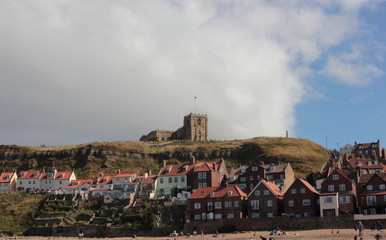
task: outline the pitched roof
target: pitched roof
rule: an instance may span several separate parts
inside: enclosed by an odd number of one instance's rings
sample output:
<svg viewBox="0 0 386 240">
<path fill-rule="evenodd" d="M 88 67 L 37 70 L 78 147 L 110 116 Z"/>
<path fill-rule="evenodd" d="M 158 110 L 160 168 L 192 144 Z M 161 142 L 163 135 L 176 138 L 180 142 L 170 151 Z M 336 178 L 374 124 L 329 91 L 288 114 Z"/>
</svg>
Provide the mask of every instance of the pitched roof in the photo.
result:
<svg viewBox="0 0 386 240">
<path fill-rule="evenodd" d="M 13 172 L 3 172 L 2 174 L 1 172 L 0 179 L 0 183 L 9 183 L 11 181 L 12 177 L 12 175 L 15 173 Z"/>
<path fill-rule="evenodd" d="M 39 171 L 24 171 L 20 172 L 18 179 L 19 178 L 20 179 L 39 179 L 41 176 L 41 172 Z"/>
<path fill-rule="evenodd" d="M 56 179 L 59 180 L 69 180 L 71 176 L 71 174 L 74 172 L 57 172 L 55 176 L 55 181 Z"/>
<path fill-rule="evenodd" d="M 305 180 L 299 177 L 294 181 L 298 180 L 304 184 L 310 191 L 315 193 L 319 195 L 320 193 L 312 186 Z"/>
<path fill-rule="evenodd" d="M 368 158 L 352 158 L 354 159 L 349 159 L 349 163 L 352 168 L 356 168 L 357 166 L 362 168 L 377 169 L 383 169 L 383 166 L 379 164 L 379 162 L 375 160 Z"/>
<path fill-rule="evenodd" d="M 247 196 L 238 186 L 234 185 L 229 185 L 226 187 L 221 186 L 200 188 L 195 191 L 188 199 L 195 199 L 212 198 L 233 197 L 247 197 Z M 215 193 L 213 194 L 210 193 Z"/>
<path fill-rule="evenodd" d="M 283 194 L 281 190 L 279 189 L 277 185 L 271 182 L 263 180 L 260 180 L 259 182 L 251 191 L 248 196 L 249 196 L 257 189 L 260 184 L 264 184 L 274 195 L 279 196 L 283 196 Z"/>
<path fill-rule="evenodd" d="M 151 175 L 146 178 L 141 182 L 144 184 L 150 184 L 155 182 L 157 178 L 157 175 L 155 174 L 153 175 Z"/>
<path fill-rule="evenodd" d="M 120 178 L 133 177 L 136 175 L 134 174 L 126 174 L 120 173 L 122 174 L 117 174 L 114 176 L 112 177 L 115 178 Z"/>
<path fill-rule="evenodd" d="M 185 164 L 180 164 L 176 165 L 165 165 L 160 171 L 159 176 L 173 176 L 186 175 L 189 171 L 191 168 L 189 165 Z"/>
<path fill-rule="evenodd" d="M 100 177 L 98 182 L 97 185 L 99 185 L 112 184 L 112 180 L 111 176 L 102 176 L 104 177 Z"/>
<path fill-rule="evenodd" d="M 284 171 L 288 164 L 289 163 L 281 163 L 277 164 L 265 164 L 260 166 L 264 168 L 265 168 L 267 172 L 267 174 L 272 173 L 279 173 Z M 271 165 L 272 166 L 274 166 L 274 169 L 272 170 L 270 170 Z"/>
</svg>

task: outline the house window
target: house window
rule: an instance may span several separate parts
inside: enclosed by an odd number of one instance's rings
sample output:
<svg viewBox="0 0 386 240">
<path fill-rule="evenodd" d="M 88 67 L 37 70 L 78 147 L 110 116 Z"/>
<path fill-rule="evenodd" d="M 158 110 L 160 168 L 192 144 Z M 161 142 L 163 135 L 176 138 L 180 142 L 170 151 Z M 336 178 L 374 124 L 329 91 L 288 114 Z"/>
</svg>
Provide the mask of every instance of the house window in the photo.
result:
<svg viewBox="0 0 386 240">
<path fill-rule="evenodd" d="M 272 181 L 274 179 L 273 176 L 274 175 L 269 175 L 267 176 L 269 181 Z"/>
<path fill-rule="evenodd" d="M 172 183 L 172 177 L 169 177 L 168 180 L 169 183 Z"/>
<path fill-rule="evenodd" d="M 252 166 L 252 171 L 258 171 L 258 167 L 256 166 Z"/>
<path fill-rule="evenodd" d="M 367 185 L 367 189 L 368 191 L 372 191 L 373 190 L 373 186 L 371 185 Z"/>
<path fill-rule="evenodd" d="M 246 189 L 246 184 L 238 184 L 239 188 L 242 189 Z"/>
<path fill-rule="evenodd" d="M 232 202 L 230 201 L 226 201 L 225 204 L 225 208 L 229 208 L 232 207 Z"/>
<path fill-rule="evenodd" d="M 239 207 L 239 201 L 234 201 L 234 207 Z"/>
<path fill-rule="evenodd" d="M 22 181 L 20 181 L 20 185 L 22 185 Z"/>
<path fill-rule="evenodd" d="M 198 183 L 198 188 L 202 188 L 202 183 Z"/>
<path fill-rule="evenodd" d="M 300 191 L 300 193 L 306 193 L 306 189 L 305 188 L 301 188 Z"/>
<path fill-rule="evenodd" d="M 222 214 L 215 214 L 215 219 L 222 219 Z"/>
<path fill-rule="evenodd" d="M 164 179 L 162 178 L 160 178 L 160 184 L 163 184 L 164 183 Z"/>
<path fill-rule="evenodd" d="M 333 198 L 331 197 L 328 197 L 324 198 L 324 203 L 331 204 L 329 203 L 333 203 Z"/>
<path fill-rule="evenodd" d="M 272 200 L 267 200 L 267 206 L 270 207 L 273 205 Z"/>
<path fill-rule="evenodd" d="M 346 189 L 346 185 L 344 184 L 339 184 L 339 190 L 341 191 L 345 191 Z"/>
<path fill-rule="evenodd" d="M 385 184 L 380 184 L 379 187 L 380 190 L 384 190 L 385 188 Z"/>
<path fill-rule="evenodd" d="M 215 202 L 215 209 L 221 209 L 222 207 L 222 203 L 220 202 Z"/>
<path fill-rule="evenodd" d="M 194 203 L 194 209 L 201 209 L 201 203 Z"/>
<path fill-rule="evenodd" d="M 303 206 L 310 206 L 310 200 L 308 199 L 303 199 Z"/>
<path fill-rule="evenodd" d="M 208 210 L 208 211 L 212 211 L 213 209 L 213 203 L 212 202 L 208 202 L 207 206 Z"/>
<path fill-rule="evenodd" d="M 31 181 L 29 181 L 29 186 L 31 183 Z"/>
<path fill-rule="evenodd" d="M 202 187 L 207 187 L 207 183 L 205 181 L 203 184 L 202 182 Z"/>
<path fill-rule="evenodd" d="M 202 220 L 205 220 L 206 218 L 206 213 L 202 213 Z"/>
<path fill-rule="evenodd" d="M 234 218 L 234 214 L 232 213 L 228 213 L 227 216 L 228 219 L 233 218 Z"/>
<path fill-rule="evenodd" d="M 178 183 L 178 177 L 174 177 L 174 183 Z"/>
<path fill-rule="evenodd" d="M 207 178 L 206 173 L 207 172 L 203 172 L 202 175 L 202 179 L 206 179 Z"/>
<path fill-rule="evenodd" d="M 185 180 L 184 176 L 181 176 L 180 180 L 181 182 L 185 182 Z"/>
<path fill-rule="evenodd" d="M 273 217 L 273 213 L 267 213 L 267 217 L 272 218 Z"/>
<path fill-rule="evenodd" d="M 198 174 L 198 179 L 202 179 L 202 173 L 200 171 Z"/>
<path fill-rule="evenodd" d="M 258 213 L 252 213 L 252 218 L 259 218 L 260 216 L 260 214 Z"/>
<path fill-rule="evenodd" d="M 251 200 L 250 203 L 251 210 L 260 210 L 259 205 L 259 200 Z"/>
<path fill-rule="evenodd" d="M 195 216 L 194 214 L 194 220 L 197 220 L 195 221 L 200 220 L 201 220 L 201 215 L 200 214 L 196 214 Z"/>
<path fill-rule="evenodd" d="M 332 176 L 333 178 L 333 180 L 339 180 L 339 176 L 340 175 L 336 174 Z"/>
<path fill-rule="evenodd" d="M 269 190 L 264 190 L 264 195 L 269 195 Z"/>
<path fill-rule="evenodd" d="M 296 194 L 297 193 L 296 189 L 291 189 L 291 194 Z"/>
<path fill-rule="evenodd" d="M 250 185 L 250 190 L 252 190 L 254 186 L 254 184 L 252 182 Z"/>
<path fill-rule="evenodd" d="M 259 176 L 258 174 L 256 177 L 256 180 L 260 180 L 261 178 L 260 174 Z"/>
<path fill-rule="evenodd" d="M 329 192 L 333 192 L 334 190 L 334 185 L 328 185 L 328 190 Z"/>
<path fill-rule="evenodd" d="M 260 191 L 258 190 L 256 190 L 255 193 L 256 196 L 259 196 L 260 195 Z"/>
<path fill-rule="evenodd" d="M 340 196 L 339 199 L 339 203 L 350 203 L 350 197 L 348 196 Z"/>
<path fill-rule="evenodd" d="M 376 196 L 366 196 L 367 207 L 368 206 L 375 206 L 376 204 Z"/>
<path fill-rule="evenodd" d="M 288 206 L 291 207 L 295 206 L 294 205 L 294 200 L 289 200 L 288 202 Z"/>
<path fill-rule="evenodd" d="M 246 177 L 240 177 L 240 181 L 243 182 L 247 181 L 246 180 Z"/>
</svg>

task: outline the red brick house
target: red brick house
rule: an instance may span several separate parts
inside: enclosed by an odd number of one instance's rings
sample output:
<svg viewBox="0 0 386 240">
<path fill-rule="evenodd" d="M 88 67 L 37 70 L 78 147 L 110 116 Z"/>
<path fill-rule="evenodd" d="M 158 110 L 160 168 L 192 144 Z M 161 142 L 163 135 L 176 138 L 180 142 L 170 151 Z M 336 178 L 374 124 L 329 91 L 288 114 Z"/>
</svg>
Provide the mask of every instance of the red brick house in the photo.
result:
<svg viewBox="0 0 386 240">
<path fill-rule="evenodd" d="M 320 202 L 321 210 L 321 216 L 325 216 L 327 215 L 331 216 L 342 215 L 350 213 L 354 213 L 356 209 L 356 187 L 355 183 L 348 178 L 341 170 L 333 169 L 324 181 L 322 182 L 320 192 L 322 194 L 326 194 L 327 197 L 324 203 L 324 200 Z M 327 203 L 332 203 L 331 200 L 337 203 L 333 209 L 331 209 L 332 205 Z M 328 199 L 331 197 L 335 197 L 337 199 Z M 326 208 L 323 207 L 326 206 Z"/>
<path fill-rule="evenodd" d="M 250 166 L 246 167 L 241 166 L 231 171 L 233 173 L 239 173 L 238 177 L 231 183 L 238 185 L 245 193 L 249 194 L 260 181 L 262 179 L 275 183 L 283 192 L 293 183 L 294 179 L 294 172 L 290 164 L 291 163 L 281 163 L 277 164 L 268 164 L 262 165 L 254 164 Z"/>
<path fill-rule="evenodd" d="M 382 163 L 375 159 L 367 158 L 347 158 L 347 155 L 343 160 L 342 164 L 343 168 L 350 171 L 355 170 L 358 168 L 361 170 L 361 174 L 367 174 L 380 173 L 384 172 L 385 165 L 382 164 Z"/>
<path fill-rule="evenodd" d="M 355 145 L 353 147 L 352 154 L 354 158 L 363 158 L 380 159 L 384 158 L 384 151 L 381 147 L 380 141 L 378 140 L 377 142 L 363 143 L 356 143 L 355 141 Z"/>
<path fill-rule="evenodd" d="M 205 162 L 193 163 L 189 168 L 187 175 L 187 190 L 192 192 L 199 188 L 204 187 L 210 187 L 219 186 L 225 175 L 227 178 L 228 174 L 226 167 L 225 161 L 222 159 L 215 162 Z"/>
<path fill-rule="evenodd" d="M 249 194 L 256 186 L 260 181 L 261 180 L 266 178 L 266 169 L 260 165 L 256 164 L 252 164 L 251 166 L 240 166 L 234 169 L 232 169 L 232 173 L 236 173 L 238 174 L 234 181 L 233 180 L 232 184 L 235 184 L 247 194 Z"/>
<path fill-rule="evenodd" d="M 266 180 L 261 180 L 249 194 L 248 197 L 248 216 L 252 218 L 271 217 L 277 216 L 281 216 L 282 210 L 282 206 L 283 194 L 279 188 L 274 184 L 270 182 L 264 181 Z"/>
<path fill-rule="evenodd" d="M 386 214 L 386 180 L 385 182 L 386 177 L 385 174 L 381 174 L 375 173 L 370 178 L 361 188 L 359 195 L 360 212 L 364 214 Z M 362 178 L 364 177 L 366 176 L 362 176 Z"/>
<path fill-rule="evenodd" d="M 284 211 L 285 214 L 292 217 L 304 217 L 319 216 L 319 206 L 318 202 L 319 198 L 319 192 L 306 181 L 302 178 L 298 177 L 288 189 L 285 193 L 283 201 Z"/>
<path fill-rule="evenodd" d="M 245 208 L 247 200 L 247 196 L 240 188 L 235 185 L 230 185 L 228 186 L 220 186 L 201 188 L 197 189 L 188 199 L 188 209 L 190 220 L 200 221 L 203 220 L 217 220 L 221 219 L 242 218 L 246 215 L 246 210 Z"/>
</svg>

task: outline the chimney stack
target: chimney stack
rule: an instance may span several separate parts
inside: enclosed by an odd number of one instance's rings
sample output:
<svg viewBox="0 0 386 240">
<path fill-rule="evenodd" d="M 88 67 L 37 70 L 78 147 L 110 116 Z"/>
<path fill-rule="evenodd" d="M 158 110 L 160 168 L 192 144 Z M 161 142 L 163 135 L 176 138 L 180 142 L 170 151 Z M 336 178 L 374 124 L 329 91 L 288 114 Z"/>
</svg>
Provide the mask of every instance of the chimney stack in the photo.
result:
<svg viewBox="0 0 386 240">
<path fill-rule="evenodd" d="M 121 169 L 118 169 L 117 172 L 117 174 L 121 174 Z"/>
<path fill-rule="evenodd" d="M 196 164 L 195 163 L 195 157 L 193 156 L 192 155 L 191 160 L 192 165 Z"/>
<path fill-rule="evenodd" d="M 163 167 L 166 167 L 166 160 L 163 160 Z"/>
</svg>

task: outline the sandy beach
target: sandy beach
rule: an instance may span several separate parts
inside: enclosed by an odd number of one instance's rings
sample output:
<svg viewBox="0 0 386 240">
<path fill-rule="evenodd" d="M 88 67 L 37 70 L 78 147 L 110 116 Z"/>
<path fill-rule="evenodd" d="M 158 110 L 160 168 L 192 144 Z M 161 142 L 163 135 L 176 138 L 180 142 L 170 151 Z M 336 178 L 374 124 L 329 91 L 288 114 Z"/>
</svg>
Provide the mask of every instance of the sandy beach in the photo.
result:
<svg viewBox="0 0 386 240">
<path fill-rule="evenodd" d="M 278 236 L 272 236 L 276 239 L 295 240 L 316 239 L 314 240 L 323 239 L 340 239 L 344 240 L 348 239 L 352 240 L 357 233 L 352 229 L 341 229 L 333 230 L 333 233 L 331 233 L 331 229 L 319 229 L 317 230 L 291 231 L 287 231 L 288 235 Z M 215 237 L 211 234 L 207 234 L 203 236 L 200 235 L 195 237 L 190 235 L 189 239 L 208 240 L 210 239 L 215 240 L 260 240 L 259 236 L 269 237 L 269 232 L 265 231 L 249 231 L 251 232 L 246 232 L 227 234 L 219 234 L 219 237 Z M 25 239 L 38 240 L 42 239 L 47 240 L 74 240 L 79 238 L 53 237 L 29 237 L 20 236 L 16 237 L 4 237 L 0 238 L 1 239 Z M 374 236 L 378 233 L 386 240 L 386 232 L 382 231 L 376 231 L 366 230 L 364 239 L 375 239 Z M 142 240 L 149 240 L 153 239 L 158 240 L 174 240 L 174 238 L 166 237 L 165 236 L 159 237 L 143 237 L 139 236 L 135 239 Z M 134 239 L 130 237 L 124 238 L 111 238 L 117 240 L 123 240 Z M 184 237 L 176 237 L 175 240 L 182 239 L 188 239 L 185 235 Z M 89 240 L 96 238 L 88 238 L 86 237 L 82 239 Z"/>
</svg>

